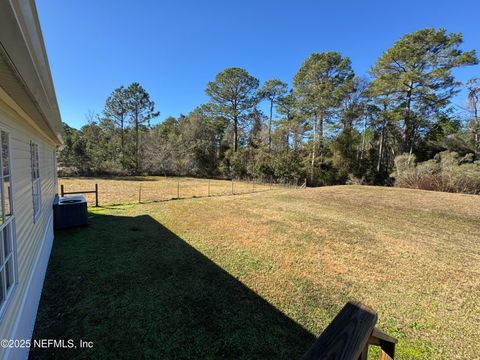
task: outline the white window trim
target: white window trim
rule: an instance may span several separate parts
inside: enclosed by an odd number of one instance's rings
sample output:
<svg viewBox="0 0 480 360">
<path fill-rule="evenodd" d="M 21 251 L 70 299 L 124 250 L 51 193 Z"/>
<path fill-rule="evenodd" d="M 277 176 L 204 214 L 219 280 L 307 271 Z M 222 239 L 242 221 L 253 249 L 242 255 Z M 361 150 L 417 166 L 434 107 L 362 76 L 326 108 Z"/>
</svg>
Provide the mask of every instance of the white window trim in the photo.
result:
<svg viewBox="0 0 480 360">
<path fill-rule="evenodd" d="M 39 145 L 32 140 L 30 143 L 31 164 L 32 182 L 32 195 L 33 217 L 33 222 L 36 223 L 40 216 L 42 212 L 41 180 L 40 171 L 40 166 Z M 34 178 L 34 169 L 35 163 L 36 161 L 36 166 L 38 173 L 38 178 Z"/>
<path fill-rule="evenodd" d="M 57 193 L 58 186 L 58 182 L 57 165 L 57 155 L 56 151 L 57 151 L 56 147 L 53 147 L 53 169 L 54 185 L 55 193 Z"/>
<path fill-rule="evenodd" d="M 14 188 L 12 177 L 12 152 L 10 132 L 3 130 L 7 134 L 8 142 L 8 149 L 9 153 L 8 155 L 9 167 L 10 189 L 11 196 L 10 201 L 11 214 L 7 221 L 2 220 L 2 224 L 0 226 L 0 232 L 3 232 L 4 228 L 10 229 L 11 252 L 0 267 L 4 272 L 6 261 L 11 259 L 13 264 L 12 269 L 13 280 L 10 288 L 6 291 L 6 280 L 3 285 L 4 286 L 3 290 L 5 298 L 4 302 L 0 306 L 0 321 L 2 321 L 5 314 L 16 290 L 18 282 L 17 250 L 16 237 L 15 214 L 14 199 L 13 200 Z M 0 184 L 1 188 L 0 192 L 2 204 L 4 202 L 5 197 L 4 188 L 3 163 L 3 147 L 1 143 L 1 135 L 0 138 L 0 169 L 1 173 L 0 180 Z M 3 258 L 4 256 L 2 243 L 1 250 L 0 256 Z M 0 202 L 0 208 L 2 205 Z M 3 243 L 3 238 L 1 240 Z"/>
</svg>

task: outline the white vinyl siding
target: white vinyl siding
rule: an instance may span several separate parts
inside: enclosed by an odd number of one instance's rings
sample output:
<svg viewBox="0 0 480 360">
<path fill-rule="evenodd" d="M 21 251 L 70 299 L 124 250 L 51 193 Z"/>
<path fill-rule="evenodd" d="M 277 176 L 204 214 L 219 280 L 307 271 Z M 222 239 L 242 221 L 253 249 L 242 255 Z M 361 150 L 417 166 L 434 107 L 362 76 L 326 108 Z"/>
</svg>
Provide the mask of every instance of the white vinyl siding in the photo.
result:
<svg viewBox="0 0 480 360">
<path fill-rule="evenodd" d="M 56 146 L 55 142 L 43 134 L 28 121 L 25 115 L 19 109 L 11 107 L 8 99 L 3 96 L 0 88 L 0 129 L 9 133 L 10 137 L 11 180 L 11 189 L 13 200 L 15 218 L 11 230 L 15 235 L 16 247 L 14 251 L 16 262 L 16 283 L 3 315 L 0 319 L 0 339 L 11 338 L 19 314 L 23 311 L 23 307 L 31 303 L 28 298 L 24 304 L 24 297 L 28 290 L 29 280 L 33 273 L 47 233 L 52 232 L 51 225 L 53 200 L 56 193 L 53 152 Z M 38 145 L 38 159 L 40 179 L 39 183 L 41 194 L 39 215 L 35 223 L 31 222 L 33 217 L 32 194 L 32 170 L 30 144 L 31 140 Z M 0 359 L 4 359 L 5 349 L 0 348 Z"/>
<path fill-rule="evenodd" d="M 40 174 L 39 157 L 38 148 L 38 144 L 30 141 L 31 170 L 32 178 L 32 191 L 33 207 L 34 221 L 36 221 L 39 216 L 41 212 L 41 189 Z"/>
</svg>

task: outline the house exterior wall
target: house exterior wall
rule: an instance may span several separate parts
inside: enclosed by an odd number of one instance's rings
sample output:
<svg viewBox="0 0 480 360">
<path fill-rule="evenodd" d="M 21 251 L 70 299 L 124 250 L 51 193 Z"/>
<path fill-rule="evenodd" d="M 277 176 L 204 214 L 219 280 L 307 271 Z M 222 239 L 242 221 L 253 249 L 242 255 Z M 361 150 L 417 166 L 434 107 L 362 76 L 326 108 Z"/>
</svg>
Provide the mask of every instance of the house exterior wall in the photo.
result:
<svg viewBox="0 0 480 360">
<path fill-rule="evenodd" d="M 0 90 L 0 130 L 7 131 L 10 135 L 12 186 L 16 239 L 17 281 L 4 313 L 0 320 L 0 339 L 30 339 L 32 333 L 47 264 L 53 239 L 52 206 L 57 187 L 56 183 L 55 144 L 52 139 L 43 134 L 32 126 L 27 114 L 23 112 L 7 94 Z M 30 147 L 31 140 L 39 145 L 39 159 L 41 190 L 41 213 L 34 222 L 32 191 L 31 158 Z M 6 349 L 0 348 L 0 359 L 25 358 L 28 354 L 28 349 Z"/>
<path fill-rule="evenodd" d="M 56 176 L 55 147 L 62 143 L 62 127 L 61 120 L 45 47 L 34 0 L 0 0 L 0 130 L 9 133 L 11 176 L 11 187 L 14 216 L 14 224 L 10 226 L 11 217 L 0 226 L 5 229 L 0 237 L 13 230 L 16 240 L 14 245 L 16 264 L 16 273 L 14 287 L 4 287 L 12 290 L 6 304 L 0 308 L 0 340 L 30 340 L 32 333 L 53 239 L 53 211 L 52 206 L 56 189 Z M 34 209 L 31 158 L 31 141 L 38 145 L 41 198 L 41 211 L 34 219 Z M 3 348 L 0 343 L 0 359 L 25 359 L 28 355 L 28 348 Z M 2 264 L 0 267 L 2 279 L 11 279 L 9 269 Z M 7 258 L 11 260 L 12 253 L 7 246 L 8 254 Z M 5 183 L 4 177 L 0 177 L 0 183 Z M 39 181 L 35 181 L 35 188 L 37 191 Z M 0 251 L 1 260 L 5 258 Z"/>
</svg>

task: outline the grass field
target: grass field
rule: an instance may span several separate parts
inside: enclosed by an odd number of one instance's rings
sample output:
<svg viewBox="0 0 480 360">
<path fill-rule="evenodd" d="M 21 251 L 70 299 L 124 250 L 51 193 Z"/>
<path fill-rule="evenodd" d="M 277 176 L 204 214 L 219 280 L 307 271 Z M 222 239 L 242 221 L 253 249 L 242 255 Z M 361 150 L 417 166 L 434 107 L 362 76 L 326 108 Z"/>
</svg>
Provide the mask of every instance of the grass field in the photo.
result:
<svg viewBox="0 0 480 360">
<path fill-rule="evenodd" d="M 190 199 L 168 202 L 104 207 L 92 210 L 89 228 L 61 232 L 56 236 L 33 338 L 74 338 L 94 341 L 94 350 L 56 350 L 55 354 L 31 350 L 33 358 L 105 358 L 143 358 L 187 359 L 227 358 L 232 359 L 296 359 L 303 353 L 348 300 L 359 300 L 379 312 L 378 327 L 399 339 L 396 359 L 474 359 L 480 351 L 480 197 L 474 196 L 380 187 L 339 186 L 313 189 L 283 189 L 246 195 Z"/>
<path fill-rule="evenodd" d="M 98 184 L 99 192 L 99 205 L 105 205 L 134 203 L 139 201 L 139 195 L 142 202 L 163 201 L 177 198 L 178 194 L 181 198 L 185 198 L 232 195 L 232 181 L 228 180 L 213 180 L 183 177 L 144 176 L 145 177 L 103 178 L 75 178 L 71 177 L 63 178 L 59 178 L 59 186 L 64 184 L 65 192 L 76 191 L 95 190 L 95 184 Z M 248 181 L 243 181 L 233 180 L 233 192 L 236 194 L 241 194 L 265 191 L 280 186 Z M 85 194 L 90 204 L 94 204 L 94 194 Z"/>
</svg>

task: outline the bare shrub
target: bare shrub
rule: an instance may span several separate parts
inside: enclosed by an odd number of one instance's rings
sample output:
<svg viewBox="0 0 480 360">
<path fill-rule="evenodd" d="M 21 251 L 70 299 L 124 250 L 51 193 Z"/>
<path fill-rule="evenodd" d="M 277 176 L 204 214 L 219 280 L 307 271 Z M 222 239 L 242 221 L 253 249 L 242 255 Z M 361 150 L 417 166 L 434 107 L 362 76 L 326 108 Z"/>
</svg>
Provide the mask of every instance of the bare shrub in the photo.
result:
<svg viewBox="0 0 480 360">
<path fill-rule="evenodd" d="M 365 185 L 366 183 L 365 179 L 364 177 L 360 178 L 356 177 L 352 174 L 349 174 L 346 183 L 348 185 Z"/>
<path fill-rule="evenodd" d="M 401 187 L 450 192 L 476 194 L 480 194 L 480 161 L 474 161 L 470 154 L 464 157 L 460 157 L 457 153 L 446 151 L 436 155 L 434 159 L 417 164 L 414 156 L 405 154 L 396 157 L 395 162 L 396 170 L 394 174 L 396 186 Z"/>
<path fill-rule="evenodd" d="M 57 169 L 57 175 L 60 177 L 71 177 L 78 176 L 79 174 L 78 168 L 72 166 L 68 167 L 63 166 L 59 166 Z"/>
</svg>

